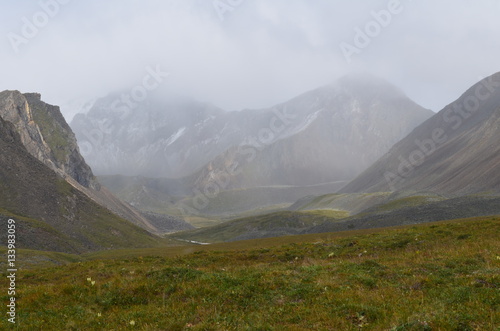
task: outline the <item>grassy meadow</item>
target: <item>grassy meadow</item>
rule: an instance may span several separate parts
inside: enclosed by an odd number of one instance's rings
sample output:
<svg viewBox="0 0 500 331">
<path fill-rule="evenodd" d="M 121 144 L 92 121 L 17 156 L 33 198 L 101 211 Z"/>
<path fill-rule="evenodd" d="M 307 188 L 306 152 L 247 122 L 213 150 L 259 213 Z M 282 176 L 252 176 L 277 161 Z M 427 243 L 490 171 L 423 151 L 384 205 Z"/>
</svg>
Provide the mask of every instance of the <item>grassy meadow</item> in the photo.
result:
<svg viewBox="0 0 500 331">
<path fill-rule="evenodd" d="M 37 330 L 398 330 L 500 330 L 500 217 L 481 217 L 405 227 L 263 239 L 201 246 L 188 246 L 112 251 L 76 256 L 46 253 L 37 253 L 48 257 L 46 267 L 25 266 L 17 274 L 17 323 L 14 327 L 2 317 L 0 329 Z M 2 291 L 1 302 L 8 302 L 6 291 Z M 24 251 L 18 259 L 35 255 Z M 5 273 L 2 278 L 3 289 L 7 287 Z"/>
</svg>

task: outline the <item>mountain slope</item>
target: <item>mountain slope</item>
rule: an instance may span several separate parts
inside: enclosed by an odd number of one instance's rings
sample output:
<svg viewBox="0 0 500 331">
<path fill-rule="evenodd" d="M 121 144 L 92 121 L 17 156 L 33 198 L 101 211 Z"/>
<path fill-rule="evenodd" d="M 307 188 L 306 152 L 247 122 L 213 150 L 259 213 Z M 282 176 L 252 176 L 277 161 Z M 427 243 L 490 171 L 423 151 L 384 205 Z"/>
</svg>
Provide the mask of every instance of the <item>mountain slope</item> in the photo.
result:
<svg viewBox="0 0 500 331">
<path fill-rule="evenodd" d="M 500 214 L 500 195 L 477 195 L 449 198 L 429 193 L 421 192 L 416 194 L 404 193 L 335 195 L 323 196 L 308 202 L 301 209 L 292 211 L 283 211 L 232 220 L 213 226 L 174 234 L 170 237 L 191 241 L 212 243 L 217 242 L 264 238 L 308 233 L 308 234 L 388 227 L 410 225 L 459 218 L 495 215 Z M 357 201 L 364 207 L 361 211 L 355 211 Z M 330 207 L 313 209 L 327 203 Z"/>
<path fill-rule="evenodd" d="M 310 228 L 321 224 L 328 220 L 332 221 L 337 218 L 308 213 L 284 211 L 267 214 L 237 219 L 229 221 L 209 227 L 173 234 L 171 238 L 197 242 L 208 243 L 226 242 L 261 238 L 278 237 L 288 235 L 297 235 Z"/>
<path fill-rule="evenodd" d="M 411 197 L 404 199 L 398 199 L 368 209 L 356 215 L 349 217 L 337 222 L 327 222 L 310 228 L 304 233 L 316 233 L 346 231 L 354 229 L 369 229 L 385 227 L 409 225 L 461 218 L 495 215 L 499 215 L 500 211 L 500 196 L 463 196 L 461 197 L 447 199 L 440 201 L 420 201 L 414 205 L 410 204 L 405 204 L 409 199 L 421 198 L 423 197 Z"/>
<path fill-rule="evenodd" d="M 116 96 L 112 95 L 96 103 L 89 113 L 76 116 L 71 125 L 75 131 L 87 160 L 99 175 L 116 174 L 164 178 L 195 176 L 191 186 L 203 189 L 214 177 L 228 171 L 228 167 L 239 167 L 242 176 L 229 175 L 230 182 L 224 189 L 253 187 L 267 185 L 310 185 L 332 181 L 349 180 L 367 167 L 395 143 L 432 114 L 410 100 L 400 91 L 388 83 L 370 76 L 348 76 L 335 83 L 309 92 L 282 104 L 267 109 L 224 112 L 212 106 L 199 103 L 186 99 L 153 96 L 135 109 L 125 109 L 116 106 Z"/>
<path fill-rule="evenodd" d="M 216 139 L 216 133 L 224 130 L 225 112 L 216 107 L 183 97 L 158 95 L 151 93 L 147 100 L 131 108 L 118 102 L 121 94 L 115 93 L 95 101 L 88 113 L 76 115 L 71 124 L 79 142 L 83 155 L 98 175 L 140 175 L 152 177 L 178 177 L 187 175 L 210 160 L 214 156 L 230 146 L 229 141 L 219 141 L 207 144 L 208 139 Z M 233 131 L 238 132 L 237 127 Z"/>
<path fill-rule="evenodd" d="M 0 117 L 14 124 L 23 144 L 29 153 L 61 175 L 68 175 L 74 179 L 83 186 L 99 190 L 99 185 L 95 179 L 90 168 L 85 162 L 81 156 L 73 133 L 60 112 L 58 107 L 49 105 L 41 101 L 41 94 L 34 93 L 22 94 L 17 91 L 2 91 L 0 95 Z"/>
<path fill-rule="evenodd" d="M 162 222 L 157 216 L 151 217 L 142 213 L 131 206 L 119 200 L 110 192 L 99 184 L 90 168 L 82 157 L 74 134 L 64 119 L 58 107 L 50 105 L 42 101 L 39 93 L 22 94 L 18 91 L 5 91 L 0 93 L 0 117 L 14 124 L 16 130 L 20 135 L 22 143 L 30 154 L 49 167 L 70 184 L 94 201 L 110 210 L 115 214 L 154 233 L 162 233 L 168 226 L 178 224 L 166 216 Z M 178 229 L 186 229 L 183 225 Z M 176 227 L 169 230 L 177 230 L 177 225 Z"/>
<path fill-rule="evenodd" d="M 0 220 L 5 227 L 8 219 L 12 218 L 16 221 L 17 239 L 17 247 L 77 253 L 108 248 L 133 247 L 143 247 L 159 245 L 162 241 L 144 230 L 118 217 L 105 208 L 95 203 L 80 191 L 70 185 L 56 173 L 29 153 L 23 144 L 21 137 L 12 123 L 5 121 L 0 116 Z M 2 242 L 5 242 L 7 232 L 3 231 Z"/>
<path fill-rule="evenodd" d="M 228 189 L 278 185 L 314 185 L 329 182 L 345 182 L 352 179 L 415 127 L 431 116 L 432 112 L 417 105 L 396 88 L 385 81 L 366 75 L 344 77 L 335 83 L 306 93 L 275 107 L 275 111 L 286 115 L 287 121 L 276 127 L 271 120 L 239 145 L 228 150 L 213 160 L 198 173 L 195 184 L 201 191 L 215 182 L 228 182 L 223 189 Z"/>
<path fill-rule="evenodd" d="M 464 194 L 485 191 L 500 191 L 500 129 L 500 73 L 496 73 L 474 85 L 459 98 L 421 125 L 399 142 L 387 153 L 362 174 L 341 190 L 341 192 L 368 192 L 406 190 L 431 191 L 448 194 Z"/>
</svg>

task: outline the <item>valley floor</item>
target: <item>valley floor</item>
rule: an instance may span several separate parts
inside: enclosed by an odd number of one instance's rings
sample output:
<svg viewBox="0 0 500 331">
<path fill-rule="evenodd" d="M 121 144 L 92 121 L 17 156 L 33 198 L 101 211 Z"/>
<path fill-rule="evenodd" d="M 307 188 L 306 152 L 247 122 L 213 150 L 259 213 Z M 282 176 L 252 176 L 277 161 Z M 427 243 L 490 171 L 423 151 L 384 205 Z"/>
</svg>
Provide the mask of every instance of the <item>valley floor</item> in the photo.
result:
<svg viewBox="0 0 500 331">
<path fill-rule="evenodd" d="M 500 216 L 490 216 L 395 228 L 365 230 L 263 239 L 210 245 L 99 252 L 83 256 L 51 255 L 52 261 L 71 263 L 55 267 L 24 269 L 19 272 L 17 297 L 18 303 L 17 329 L 22 330 L 319 330 L 500 330 Z M 8 322 L 3 317 L 0 328 L 6 330 Z M 6 302 L 7 296 L 3 293 L 1 302 Z"/>
</svg>

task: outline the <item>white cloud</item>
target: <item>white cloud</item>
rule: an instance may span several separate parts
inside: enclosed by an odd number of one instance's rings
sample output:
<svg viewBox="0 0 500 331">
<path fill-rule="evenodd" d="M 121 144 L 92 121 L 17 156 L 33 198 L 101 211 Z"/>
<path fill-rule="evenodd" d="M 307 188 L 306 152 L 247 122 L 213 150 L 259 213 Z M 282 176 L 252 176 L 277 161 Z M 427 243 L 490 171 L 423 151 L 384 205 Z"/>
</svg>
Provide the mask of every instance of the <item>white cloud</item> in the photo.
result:
<svg viewBox="0 0 500 331">
<path fill-rule="evenodd" d="M 146 67 L 158 64 L 171 73 L 165 84 L 167 88 L 189 94 L 227 109 L 258 108 L 281 102 L 302 92 L 327 83 L 352 70 L 369 71 L 399 85 L 418 103 L 437 110 L 459 95 L 463 90 L 483 76 L 499 71 L 500 46 L 497 41 L 500 30 L 500 1 L 490 0 L 401 1 L 404 10 L 348 65 L 343 57 L 338 44 L 343 41 L 352 42 L 355 27 L 362 27 L 372 18 L 369 12 L 386 8 L 389 1 L 355 2 L 324 0 L 245 0 L 232 11 L 225 13 L 224 21 L 220 20 L 210 1 L 196 0 L 107 0 L 72 1 L 61 7 L 60 12 L 16 55 L 10 46 L 6 33 L 21 31 L 23 16 L 30 17 L 41 9 L 37 3 L 12 2 L 0 6 L 0 35 L 6 36 L 0 43 L 1 89 L 15 89 L 41 92 L 45 100 L 58 105 L 85 96 L 101 95 L 137 84 L 143 76 Z"/>
</svg>

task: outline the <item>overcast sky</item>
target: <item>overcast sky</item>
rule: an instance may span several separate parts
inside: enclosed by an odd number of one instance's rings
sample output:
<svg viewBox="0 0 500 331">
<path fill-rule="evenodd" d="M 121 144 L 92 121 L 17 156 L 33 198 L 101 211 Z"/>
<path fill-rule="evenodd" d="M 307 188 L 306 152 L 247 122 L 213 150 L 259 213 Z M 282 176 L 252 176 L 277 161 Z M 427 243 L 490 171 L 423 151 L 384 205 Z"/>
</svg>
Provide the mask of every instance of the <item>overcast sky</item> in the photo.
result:
<svg viewBox="0 0 500 331">
<path fill-rule="evenodd" d="M 401 0 L 399 7 L 396 0 L 366 1 L 312 0 L 63 0 L 21 1 L 0 0 L 0 90 L 15 89 L 25 92 L 40 92 L 46 102 L 63 106 L 63 112 L 69 121 L 77 107 L 71 100 L 81 100 L 140 85 L 151 69 L 159 68 L 170 75 L 162 81 L 161 88 L 193 96 L 228 110 L 268 107 L 330 82 L 349 72 L 368 72 L 386 79 L 398 86 L 417 103 L 436 111 L 452 101 L 478 80 L 500 70 L 500 0 L 464 0 L 422 1 Z M 340 45 L 352 52 L 348 62 Z M 369 40 L 359 36 L 359 30 L 367 31 Z M 378 24 L 373 13 L 392 13 L 380 16 Z"/>
</svg>

